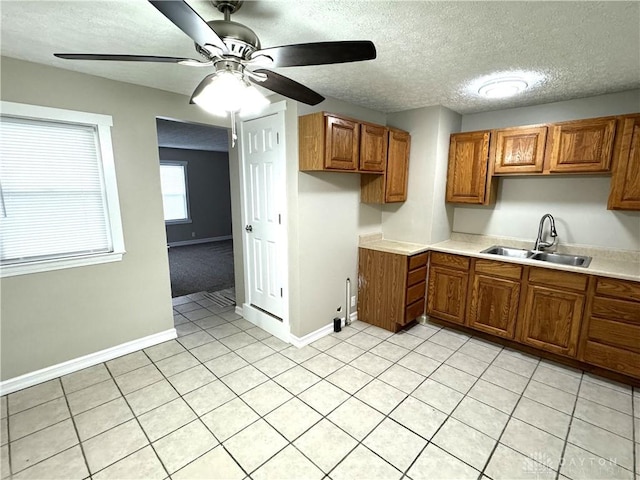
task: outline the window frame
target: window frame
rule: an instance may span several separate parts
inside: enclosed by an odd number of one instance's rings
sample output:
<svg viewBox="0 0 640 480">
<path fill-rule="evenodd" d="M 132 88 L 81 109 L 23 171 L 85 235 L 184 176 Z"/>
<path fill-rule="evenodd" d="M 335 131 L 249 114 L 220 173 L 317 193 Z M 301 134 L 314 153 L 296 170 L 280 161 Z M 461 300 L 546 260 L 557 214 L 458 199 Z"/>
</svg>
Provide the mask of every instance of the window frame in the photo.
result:
<svg viewBox="0 0 640 480">
<path fill-rule="evenodd" d="M 185 188 L 185 200 L 187 217 L 183 219 L 168 220 L 164 220 L 165 224 L 166 225 L 192 224 L 192 221 L 189 194 L 188 163 L 187 161 L 169 160 L 160 160 L 160 168 L 163 166 L 180 166 L 183 168 Z M 164 193 L 161 186 L 161 192 L 163 200 L 163 219 L 164 217 Z"/>
<path fill-rule="evenodd" d="M 121 261 L 126 251 L 125 247 L 112 141 L 111 137 L 112 117 L 107 115 L 4 101 L 0 101 L 0 116 L 27 119 L 37 121 L 51 121 L 92 127 L 95 131 L 99 155 L 99 168 L 105 190 L 105 206 L 112 246 L 112 251 L 104 253 L 99 253 L 63 256 L 46 259 L 30 260 L 18 263 L 0 264 L 0 278 L 28 274 Z"/>
</svg>

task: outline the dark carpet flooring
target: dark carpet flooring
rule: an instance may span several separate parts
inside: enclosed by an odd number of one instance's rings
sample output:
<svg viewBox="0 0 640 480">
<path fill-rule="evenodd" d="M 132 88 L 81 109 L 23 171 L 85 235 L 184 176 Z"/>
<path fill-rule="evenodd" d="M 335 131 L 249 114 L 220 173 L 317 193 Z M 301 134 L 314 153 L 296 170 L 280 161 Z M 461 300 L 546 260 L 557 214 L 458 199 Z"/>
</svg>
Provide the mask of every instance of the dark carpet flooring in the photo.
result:
<svg viewBox="0 0 640 480">
<path fill-rule="evenodd" d="M 234 279 L 233 244 L 231 240 L 217 242 L 168 248 L 172 297 L 176 297 L 203 291 L 217 291 L 233 287 Z"/>
</svg>

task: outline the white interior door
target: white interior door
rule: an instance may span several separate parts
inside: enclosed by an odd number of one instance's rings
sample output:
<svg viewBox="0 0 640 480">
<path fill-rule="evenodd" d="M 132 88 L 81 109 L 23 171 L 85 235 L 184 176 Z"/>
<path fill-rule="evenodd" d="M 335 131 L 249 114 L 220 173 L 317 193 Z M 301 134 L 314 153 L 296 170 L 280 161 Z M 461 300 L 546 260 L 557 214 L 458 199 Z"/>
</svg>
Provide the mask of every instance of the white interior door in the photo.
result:
<svg viewBox="0 0 640 480">
<path fill-rule="evenodd" d="M 243 315 L 249 320 L 275 335 L 288 341 L 288 322 L 284 322 L 286 308 L 285 297 L 286 263 L 284 213 L 286 199 L 285 170 L 284 113 L 281 111 L 258 118 L 243 121 L 241 125 L 241 146 L 243 167 L 244 219 L 245 226 L 244 237 L 246 295 L 246 303 L 243 307 Z"/>
</svg>

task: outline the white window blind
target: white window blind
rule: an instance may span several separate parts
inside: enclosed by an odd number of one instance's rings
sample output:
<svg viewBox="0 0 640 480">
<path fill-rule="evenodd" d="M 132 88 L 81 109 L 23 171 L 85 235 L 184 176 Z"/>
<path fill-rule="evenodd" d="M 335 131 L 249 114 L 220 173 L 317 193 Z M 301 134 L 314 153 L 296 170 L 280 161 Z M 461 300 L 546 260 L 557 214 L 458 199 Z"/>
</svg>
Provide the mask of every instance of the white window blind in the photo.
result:
<svg viewBox="0 0 640 480">
<path fill-rule="evenodd" d="M 160 166 L 161 180 L 161 187 L 163 199 L 164 216 L 165 222 L 177 222 L 189 220 L 189 213 L 187 191 L 186 163 L 167 163 L 163 162 Z"/>
<path fill-rule="evenodd" d="M 3 268 L 27 264 L 45 263 L 55 260 L 103 255 L 116 252 L 122 255 L 123 251 L 117 194 L 114 186 L 116 205 L 110 209 L 102 155 L 104 148 L 100 141 L 99 126 L 8 115 L 3 108 L 0 124 L 0 262 Z M 117 225 L 112 229 L 113 213 L 117 214 Z M 69 113 L 73 112 L 29 106 L 34 108 Z M 109 180 L 115 180 L 114 172 L 109 172 Z M 57 263 L 52 269 L 65 268 Z M 46 267 L 34 271 L 51 270 Z M 113 167 L 112 160 L 106 166 Z"/>
</svg>

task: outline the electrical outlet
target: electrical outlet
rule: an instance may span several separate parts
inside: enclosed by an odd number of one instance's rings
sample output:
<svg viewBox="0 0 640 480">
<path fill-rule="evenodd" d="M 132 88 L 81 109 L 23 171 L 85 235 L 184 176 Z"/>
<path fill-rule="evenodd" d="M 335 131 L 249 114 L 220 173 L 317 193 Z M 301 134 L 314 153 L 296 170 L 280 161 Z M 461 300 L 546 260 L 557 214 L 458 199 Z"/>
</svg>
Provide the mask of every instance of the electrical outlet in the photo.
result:
<svg viewBox="0 0 640 480">
<path fill-rule="evenodd" d="M 195 232 L 191 232 L 192 239 L 193 238 L 197 237 L 196 236 L 196 233 Z"/>
<path fill-rule="evenodd" d="M 351 307 L 355 307 L 356 305 L 356 296 L 354 295 L 352 296 L 351 297 Z"/>
</svg>

